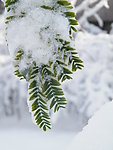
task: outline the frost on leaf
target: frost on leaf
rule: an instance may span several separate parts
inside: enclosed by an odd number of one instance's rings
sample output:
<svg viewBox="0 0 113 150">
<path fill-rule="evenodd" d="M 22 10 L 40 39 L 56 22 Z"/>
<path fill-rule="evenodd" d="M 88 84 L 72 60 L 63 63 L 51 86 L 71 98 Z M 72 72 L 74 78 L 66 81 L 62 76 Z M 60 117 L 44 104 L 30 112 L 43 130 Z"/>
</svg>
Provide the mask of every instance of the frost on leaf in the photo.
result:
<svg viewBox="0 0 113 150">
<path fill-rule="evenodd" d="M 82 62 L 79 58 L 75 49 L 74 41 L 72 37 L 73 33 L 77 31 L 75 27 L 77 25 L 77 21 L 75 18 L 75 13 L 73 12 L 73 8 L 70 2 L 66 0 L 37 0 L 39 1 L 33 0 L 6 0 L 5 5 L 7 9 L 7 15 L 6 22 L 7 26 L 6 30 L 7 34 L 7 41 L 10 53 L 12 57 L 15 68 L 15 74 L 21 79 L 26 79 L 29 84 L 29 102 L 30 110 L 37 125 L 44 130 L 51 127 L 49 112 L 49 110 L 53 108 L 56 113 L 60 108 L 64 108 L 66 104 L 66 99 L 65 99 L 63 91 L 61 87 L 61 83 L 67 79 L 72 79 L 71 74 L 78 69 L 82 69 Z"/>
</svg>

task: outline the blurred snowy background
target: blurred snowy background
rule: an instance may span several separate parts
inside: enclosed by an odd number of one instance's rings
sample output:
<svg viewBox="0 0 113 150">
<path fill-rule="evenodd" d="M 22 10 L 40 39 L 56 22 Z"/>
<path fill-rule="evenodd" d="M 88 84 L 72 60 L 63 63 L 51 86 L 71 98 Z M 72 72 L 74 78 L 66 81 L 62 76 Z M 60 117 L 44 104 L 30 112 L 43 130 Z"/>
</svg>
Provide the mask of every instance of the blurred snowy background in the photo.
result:
<svg viewBox="0 0 113 150">
<path fill-rule="evenodd" d="M 4 30 L 5 26 L 4 9 L 4 5 L 1 0 L 0 1 L 0 142 L 0 150 L 16 150 L 20 149 L 23 150 L 26 148 L 27 150 L 32 149 L 34 150 L 37 149 L 45 150 L 45 146 L 47 150 L 53 150 L 53 146 L 55 147 L 54 150 L 62 148 L 64 150 L 71 140 L 77 133 L 81 131 L 84 126 L 88 123 L 89 118 L 91 118 L 96 111 L 100 109 L 102 105 L 112 100 L 113 96 L 113 0 L 70 0 L 76 8 L 77 18 L 79 22 L 78 32 L 75 37 L 76 48 L 84 62 L 84 69 L 81 71 L 77 71 L 73 76 L 73 81 L 67 81 L 63 86 L 64 90 L 68 103 L 67 108 L 62 110 L 58 113 L 54 115 L 52 114 L 53 129 L 48 133 L 42 133 L 32 122 L 30 114 L 28 110 L 27 103 L 27 86 L 26 82 L 20 80 L 14 76 L 13 72 L 14 72 L 9 54 L 8 49 L 5 43 L 5 35 Z M 7 139 L 7 145 L 4 144 Z"/>
</svg>

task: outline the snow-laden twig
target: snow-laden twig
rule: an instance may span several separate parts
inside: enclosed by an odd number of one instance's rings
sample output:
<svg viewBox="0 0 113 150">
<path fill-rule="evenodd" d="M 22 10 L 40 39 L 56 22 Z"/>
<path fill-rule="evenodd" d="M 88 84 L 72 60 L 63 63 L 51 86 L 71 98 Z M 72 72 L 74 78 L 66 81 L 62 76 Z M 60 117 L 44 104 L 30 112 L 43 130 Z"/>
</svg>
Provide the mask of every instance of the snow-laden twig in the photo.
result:
<svg viewBox="0 0 113 150">
<path fill-rule="evenodd" d="M 90 5 L 95 4 L 93 3 L 98 2 L 98 0 L 84 0 L 80 5 L 76 7 L 76 11 L 77 13 L 85 9 Z"/>
<path fill-rule="evenodd" d="M 93 33 L 98 33 L 98 32 L 100 29 L 96 32 L 96 31 L 98 27 L 97 27 L 93 25 L 93 29 L 92 26 L 88 21 L 88 17 L 89 18 L 93 16 L 96 20 L 98 23 L 100 27 L 102 27 L 104 23 L 103 24 L 103 20 L 100 16 L 98 12 L 104 7 L 108 9 L 109 7 L 108 1 L 110 0 L 83 0 L 79 5 L 79 1 L 77 0 L 71 0 L 72 4 L 77 7 L 76 8 L 75 10 L 77 14 L 80 14 L 79 23 L 80 24 L 79 28 L 81 28 L 80 26 L 85 29 L 92 32 Z"/>
<path fill-rule="evenodd" d="M 80 19 L 79 18 L 79 22 L 82 24 L 85 20 L 86 21 L 88 17 L 92 16 L 98 12 L 101 8 L 106 7 L 108 9 L 109 8 L 108 1 L 110 0 L 103 0 L 98 3 L 92 8 L 87 7 L 87 11 L 84 11 L 84 13 Z M 100 20 L 100 19 L 99 18 L 99 20 Z M 98 20 L 97 19 L 97 21 L 98 21 Z"/>
<path fill-rule="evenodd" d="M 103 22 L 100 16 L 96 13 L 95 12 L 94 16 L 98 22 L 99 26 L 102 27 L 103 27 Z"/>
</svg>

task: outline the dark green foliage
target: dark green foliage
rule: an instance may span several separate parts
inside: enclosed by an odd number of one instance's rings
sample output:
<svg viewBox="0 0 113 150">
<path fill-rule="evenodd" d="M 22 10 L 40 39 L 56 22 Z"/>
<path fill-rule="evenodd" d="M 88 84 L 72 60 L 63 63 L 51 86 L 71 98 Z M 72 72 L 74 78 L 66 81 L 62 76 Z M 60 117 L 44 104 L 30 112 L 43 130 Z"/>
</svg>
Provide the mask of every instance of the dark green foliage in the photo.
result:
<svg viewBox="0 0 113 150">
<path fill-rule="evenodd" d="M 50 10 L 54 9 L 48 6 L 43 5 L 43 6 L 40 7 L 42 8 L 47 9 Z"/>
<path fill-rule="evenodd" d="M 64 108 L 66 104 L 66 102 L 63 91 L 62 90 L 60 87 L 60 84 L 56 79 L 52 78 L 47 80 L 44 82 L 43 89 L 43 91 L 46 96 L 48 99 L 49 100 L 51 100 L 50 109 L 54 107 L 54 112 L 58 111 L 60 107 L 61 108 Z"/>
<path fill-rule="evenodd" d="M 19 0 L 6 0 L 5 5 L 5 7 L 8 7 L 13 4 L 17 2 Z"/>
<path fill-rule="evenodd" d="M 31 103 L 32 110 L 36 124 L 45 131 L 46 131 L 47 128 L 51 129 L 51 125 L 50 121 L 49 112 L 50 109 L 54 109 L 54 112 L 58 111 L 61 108 L 65 108 L 66 104 L 66 99 L 65 99 L 63 91 L 61 87 L 61 82 L 72 79 L 72 74 L 78 69 L 82 69 L 83 67 L 82 61 L 78 56 L 77 52 L 75 50 L 71 45 L 69 41 L 66 41 L 60 38 L 59 34 L 58 34 L 56 39 L 55 40 L 60 43 L 61 47 L 60 47 L 53 53 L 57 56 L 55 61 L 53 62 L 49 61 L 48 64 L 42 64 L 39 66 L 36 65 L 36 62 L 32 62 L 29 67 L 22 71 L 19 70 L 19 64 L 21 60 L 24 56 L 24 50 L 18 50 L 17 53 L 15 60 L 16 64 L 15 66 L 16 68 L 15 75 L 16 75 L 21 79 L 25 79 L 28 81 L 29 85 L 29 100 L 32 104 Z M 68 19 L 70 26 L 69 35 L 71 39 L 72 37 L 73 32 L 77 32 L 76 28 L 77 22 L 75 13 L 72 11 L 72 7 L 71 3 L 68 2 L 68 0 L 58 0 L 57 3 L 58 7 L 64 7 L 69 11 L 63 12 L 62 11 L 62 15 L 66 17 Z M 7 11 L 10 11 L 10 6 L 16 2 L 18 1 L 16 0 L 6 0 L 6 7 L 8 7 Z M 56 7 L 54 6 L 52 7 L 44 5 L 40 7 L 43 9 L 47 9 L 49 11 L 56 11 Z M 9 16 L 6 23 L 14 18 L 16 16 Z M 19 17 L 24 17 L 25 13 L 23 11 Z M 49 103 L 49 108 L 48 106 Z"/>
<path fill-rule="evenodd" d="M 49 117 L 47 105 L 47 101 L 45 96 L 41 90 L 42 89 L 39 89 L 38 85 L 36 80 L 34 80 L 30 83 L 29 88 L 29 92 L 30 90 L 29 94 L 30 96 L 29 101 L 33 101 L 32 106 L 32 112 L 34 112 L 34 116 L 36 124 L 39 125 L 40 128 L 44 128 L 43 129 L 45 132 L 47 128 L 51 129 L 50 117 Z"/>
</svg>

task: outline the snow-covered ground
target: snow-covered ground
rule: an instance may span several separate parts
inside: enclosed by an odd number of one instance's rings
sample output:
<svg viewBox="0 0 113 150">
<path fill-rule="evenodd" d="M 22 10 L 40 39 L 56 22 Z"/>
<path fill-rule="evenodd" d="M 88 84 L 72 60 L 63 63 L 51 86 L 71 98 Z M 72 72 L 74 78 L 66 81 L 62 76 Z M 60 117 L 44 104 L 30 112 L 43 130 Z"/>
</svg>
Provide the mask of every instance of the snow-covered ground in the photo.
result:
<svg viewBox="0 0 113 150">
<path fill-rule="evenodd" d="M 75 136 L 75 132 L 59 132 L 53 131 L 47 132 L 45 133 L 35 128 L 23 128 L 15 127 L 5 128 L 0 129 L 0 150 L 25 150 L 25 149 L 29 150 L 33 149 L 34 150 L 59 150 L 87 150 L 113 150 L 113 116 L 112 118 L 113 110 L 113 101 L 109 103 L 104 105 L 92 118 L 88 123 L 88 125 L 84 128 L 82 132 Z"/>
<path fill-rule="evenodd" d="M 0 130 L 0 150 L 66 150 L 66 149 L 69 145 L 74 136 L 74 133 L 67 132 L 67 133 L 51 132 L 44 133 L 40 131 L 28 129 L 19 129 L 15 128 L 17 129 L 4 130 Z"/>
<path fill-rule="evenodd" d="M 112 118 L 113 110 L 113 101 L 103 106 L 100 111 L 97 112 L 89 121 L 88 125 L 84 128 L 82 132 L 77 135 L 71 146 L 72 147 L 68 147 L 68 150 L 113 150 L 113 116 Z"/>
</svg>

